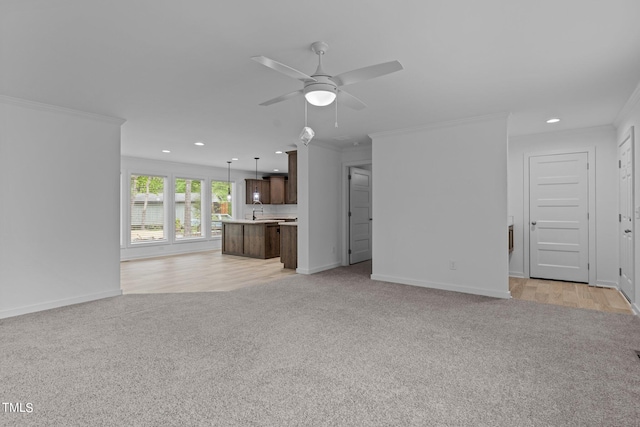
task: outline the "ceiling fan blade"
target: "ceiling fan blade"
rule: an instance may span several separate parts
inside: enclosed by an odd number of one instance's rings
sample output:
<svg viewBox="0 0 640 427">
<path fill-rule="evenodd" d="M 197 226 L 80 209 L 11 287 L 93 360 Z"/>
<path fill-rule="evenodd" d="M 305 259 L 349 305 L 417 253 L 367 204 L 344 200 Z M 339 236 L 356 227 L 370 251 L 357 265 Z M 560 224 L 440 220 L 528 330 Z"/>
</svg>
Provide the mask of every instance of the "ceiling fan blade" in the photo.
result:
<svg viewBox="0 0 640 427">
<path fill-rule="evenodd" d="M 290 99 L 302 94 L 304 90 L 300 89 L 302 90 L 295 91 L 275 98 L 264 102 L 258 105 L 262 106 L 266 106 L 283 101 Z"/>
<path fill-rule="evenodd" d="M 270 68 L 288 76 L 302 81 L 304 82 L 309 81 L 317 81 L 316 79 L 288 66 L 263 56 L 256 56 L 251 58 L 253 60 Z"/>
<path fill-rule="evenodd" d="M 356 110 L 361 110 L 365 108 L 366 104 L 359 99 L 352 95 L 344 91 L 339 89 L 338 92 L 338 102 Z"/>
<path fill-rule="evenodd" d="M 403 66 L 397 61 L 392 61 L 388 62 L 361 68 L 340 74 L 331 78 L 338 86 L 344 86 L 371 79 L 398 71 L 402 70 Z"/>
</svg>

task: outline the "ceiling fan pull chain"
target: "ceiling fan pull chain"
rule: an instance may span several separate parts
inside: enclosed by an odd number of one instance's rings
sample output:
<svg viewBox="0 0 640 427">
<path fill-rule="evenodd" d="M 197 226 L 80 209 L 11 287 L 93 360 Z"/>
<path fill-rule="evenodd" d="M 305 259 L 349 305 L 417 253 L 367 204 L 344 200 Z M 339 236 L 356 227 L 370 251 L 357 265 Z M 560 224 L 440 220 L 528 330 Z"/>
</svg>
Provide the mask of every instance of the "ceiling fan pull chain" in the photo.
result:
<svg viewBox="0 0 640 427">
<path fill-rule="evenodd" d="M 304 102 L 305 106 L 305 127 L 307 127 L 307 102 L 305 98 Z"/>
<path fill-rule="evenodd" d="M 338 100 L 336 96 L 335 105 L 335 127 L 338 128 Z"/>
</svg>

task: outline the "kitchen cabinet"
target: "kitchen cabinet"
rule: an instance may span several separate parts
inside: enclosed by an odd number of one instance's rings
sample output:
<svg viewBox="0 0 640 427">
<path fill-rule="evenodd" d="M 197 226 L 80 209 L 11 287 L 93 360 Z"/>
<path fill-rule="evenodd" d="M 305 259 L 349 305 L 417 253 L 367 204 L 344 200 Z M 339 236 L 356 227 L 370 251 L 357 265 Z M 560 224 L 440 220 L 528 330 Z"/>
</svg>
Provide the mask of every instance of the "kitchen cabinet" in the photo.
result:
<svg viewBox="0 0 640 427">
<path fill-rule="evenodd" d="M 280 257 L 281 261 L 284 265 L 284 268 L 293 269 L 297 269 L 297 222 L 295 223 L 287 222 L 289 223 L 280 223 Z"/>
<path fill-rule="evenodd" d="M 244 255 L 244 246 L 243 237 L 244 229 L 242 224 L 222 222 L 223 235 L 222 240 L 223 249 L 222 253 L 237 255 Z"/>
<path fill-rule="evenodd" d="M 270 192 L 270 204 L 285 204 L 285 176 L 269 176 Z"/>
<path fill-rule="evenodd" d="M 256 190 L 260 193 L 260 202 L 263 204 L 297 204 L 297 150 L 287 152 L 288 156 L 288 179 L 284 176 L 273 176 L 263 179 L 246 179 L 246 204 L 253 204 L 253 195 Z"/>
<path fill-rule="evenodd" d="M 222 254 L 243 256 L 262 259 L 272 258 L 280 256 L 280 227 L 277 221 L 259 220 L 261 221 L 240 220 L 236 221 L 224 221 L 222 224 Z"/>
<path fill-rule="evenodd" d="M 253 204 L 253 194 L 257 188 L 258 192 L 260 193 L 260 202 L 263 204 L 271 204 L 270 191 L 270 181 L 262 179 L 246 179 L 246 204 Z"/>
<path fill-rule="evenodd" d="M 287 151 L 288 159 L 288 179 L 286 182 L 286 204 L 297 204 L 297 150 Z"/>
</svg>

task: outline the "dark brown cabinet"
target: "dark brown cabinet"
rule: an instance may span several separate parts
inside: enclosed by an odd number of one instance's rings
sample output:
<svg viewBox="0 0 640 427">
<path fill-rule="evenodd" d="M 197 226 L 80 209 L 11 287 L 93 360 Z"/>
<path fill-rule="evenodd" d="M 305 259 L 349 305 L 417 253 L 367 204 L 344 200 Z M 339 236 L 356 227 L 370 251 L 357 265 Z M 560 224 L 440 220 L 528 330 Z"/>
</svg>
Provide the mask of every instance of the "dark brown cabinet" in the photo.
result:
<svg viewBox="0 0 640 427">
<path fill-rule="evenodd" d="M 297 151 L 288 151 L 288 179 L 286 182 L 286 204 L 297 204 Z"/>
<path fill-rule="evenodd" d="M 223 230 L 222 239 L 223 253 L 234 255 L 244 255 L 244 245 L 243 238 L 244 230 L 242 224 L 231 223 L 223 222 L 222 225 Z"/>
<path fill-rule="evenodd" d="M 280 225 L 280 255 L 281 261 L 284 265 L 284 268 L 295 269 L 297 268 L 297 225 Z"/>
<path fill-rule="evenodd" d="M 280 256 L 280 227 L 277 222 L 259 223 L 249 223 L 222 222 L 222 254 L 236 255 L 263 259 L 272 258 Z"/>
<path fill-rule="evenodd" d="M 265 257 L 263 258 L 268 258 L 279 257 L 280 253 L 281 227 L 277 224 L 270 224 L 265 227 L 265 247 L 264 251 Z"/>
<path fill-rule="evenodd" d="M 264 204 L 271 204 L 270 191 L 270 181 L 262 179 L 246 179 L 246 204 L 253 204 L 253 193 L 257 190 L 260 195 L 260 202 Z"/>
<path fill-rule="evenodd" d="M 263 179 L 246 179 L 246 204 L 253 204 L 253 195 L 256 190 L 260 193 L 260 202 L 263 204 L 297 204 L 297 150 L 287 152 L 288 156 L 288 179 L 284 176 L 273 176 Z"/>
<path fill-rule="evenodd" d="M 269 176 L 270 190 L 270 204 L 285 204 L 285 176 Z"/>
</svg>

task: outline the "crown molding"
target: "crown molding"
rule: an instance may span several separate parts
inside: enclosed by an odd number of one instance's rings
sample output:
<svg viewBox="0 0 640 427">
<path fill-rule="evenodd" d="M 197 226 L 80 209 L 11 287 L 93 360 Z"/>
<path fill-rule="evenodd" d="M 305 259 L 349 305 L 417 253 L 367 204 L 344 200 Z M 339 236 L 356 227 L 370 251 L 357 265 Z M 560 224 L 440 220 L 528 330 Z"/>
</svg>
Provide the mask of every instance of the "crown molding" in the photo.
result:
<svg viewBox="0 0 640 427">
<path fill-rule="evenodd" d="M 343 147 L 341 151 L 344 152 L 357 152 L 364 151 L 362 152 L 369 151 L 369 153 L 372 149 L 372 144 L 370 143 L 366 143 L 364 144 L 360 144 L 351 146 Z"/>
<path fill-rule="evenodd" d="M 483 122 L 502 119 L 507 120 L 511 113 L 504 112 L 495 114 L 471 117 L 427 124 L 415 127 L 393 130 L 377 132 L 368 135 L 372 138 L 376 138 L 392 136 L 405 135 L 414 133 L 427 131 L 444 128 L 461 126 L 462 125 Z"/>
<path fill-rule="evenodd" d="M 338 152 L 342 152 L 342 149 L 329 142 L 322 140 L 312 140 L 309 144 L 309 146 L 304 146 L 304 144 L 300 144 L 303 146 L 301 148 L 299 145 L 298 149 L 300 149 L 303 147 L 308 148 L 313 145 L 313 146 L 320 147 L 333 151 Z"/>
<path fill-rule="evenodd" d="M 619 127 L 624 119 L 626 119 L 631 112 L 636 106 L 640 101 L 640 84 L 639 82 L 635 89 L 622 108 L 618 113 L 615 118 L 613 122 L 615 127 Z"/>
<path fill-rule="evenodd" d="M 36 110 L 51 112 L 66 114 L 117 125 L 122 126 L 126 121 L 125 119 L 108 116 L 81 111 L 59 106 L 21 99 L 4 95 L 0 95 L 0 103 L 10 105 L 28 108 Z"/>
<path fill-rule="evenodd" d="M 587 127 L 566 129 L 554 131 L 549 131 L 526 134 L 519 135 L 509 136 L 509 142 L 516 142 L 527 139 L 545 136 L 559 135 L 558 136 L 579 134 L 595 132 L 602 131 L 615 132 L 615 127 L 611 124 L 606 124 L 604 125 L 593 126 Z"/>
</svg>

